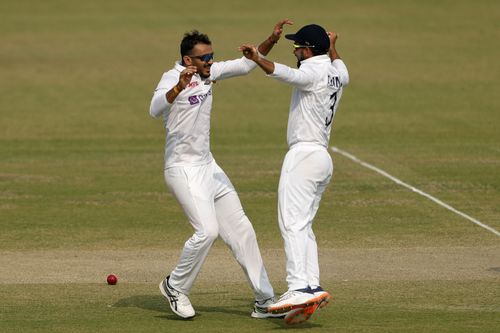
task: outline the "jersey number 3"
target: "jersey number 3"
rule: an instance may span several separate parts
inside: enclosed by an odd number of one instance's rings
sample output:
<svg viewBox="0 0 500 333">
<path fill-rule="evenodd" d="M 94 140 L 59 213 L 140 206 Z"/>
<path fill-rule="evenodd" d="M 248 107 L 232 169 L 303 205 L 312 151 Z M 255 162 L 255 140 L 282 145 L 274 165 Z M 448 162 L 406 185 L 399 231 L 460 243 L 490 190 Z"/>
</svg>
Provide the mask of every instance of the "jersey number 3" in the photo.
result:
<svg viewBox="0 0 500 333">
<path fill-rule="evenodd" d="M 339 91 L 335 91 L 330 97 L 330 108 L 329 108 L 331 111 L 330 115 L 326 117 L 325 122 L 325 127 L 328 127 L 332 123 L 334 115 L 336 102 L 337 102 L 337 92 Z"/>
</svg>

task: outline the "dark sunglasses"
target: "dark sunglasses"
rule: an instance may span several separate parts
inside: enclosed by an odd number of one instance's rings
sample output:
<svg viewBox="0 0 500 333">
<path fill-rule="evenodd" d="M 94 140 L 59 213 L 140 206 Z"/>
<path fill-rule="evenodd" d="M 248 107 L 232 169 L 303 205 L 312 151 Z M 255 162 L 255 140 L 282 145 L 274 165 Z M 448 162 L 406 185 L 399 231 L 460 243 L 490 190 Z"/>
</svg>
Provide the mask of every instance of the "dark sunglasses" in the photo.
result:
<svg viewBox="0 0 500 333">
<path fill-rule="evenodd" d="M 200 60 L 204 62 L 208 62 L 214 58 L 214 53 L 208 53 L 210 54 L 206 54 L 199 56 L 190 56 L 191 58 L 195 58 Z"/>
</svg>

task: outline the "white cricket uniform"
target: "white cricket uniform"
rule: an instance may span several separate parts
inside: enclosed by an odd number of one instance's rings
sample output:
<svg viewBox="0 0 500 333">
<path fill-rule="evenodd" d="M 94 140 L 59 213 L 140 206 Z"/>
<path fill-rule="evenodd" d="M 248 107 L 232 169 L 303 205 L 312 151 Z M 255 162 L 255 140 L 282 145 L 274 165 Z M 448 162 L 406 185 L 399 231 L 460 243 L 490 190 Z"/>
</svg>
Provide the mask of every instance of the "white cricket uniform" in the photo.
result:
<svg viewBox="0 0 500 333">
<path fill-rule="evenodd" d="M 164 73 L 155 91 L 151 102 L 150 113 L 153 117 L 163 116 L 166 130 L 165 161 L 165 169 L 164 173 L 166 184 L 181 205 L 194 230 L 193 236 L 186 241 L 177 265 L 170 275 L 169 283 L 177 290 L 188 295 L 213 242 L 219 235 L 227 245 L 242 268 L 255 294 L 256 300 L 262 300 L 275 296 L 261 257 L 253 227 L 244 212 L 237 194 L 228 177 L 215 161 L 210 151 L 210 117 L 212 106 L 212 86 L 214 81 L 246 74 L 257 66 L 253 62 L 243 57 L 239 59 L 212 63 L 210 79 L 203 79 L 196 73 L 189 84 L 176 98 L 172 104 L 168 103 L 165 94 L 178 83 L 181 71 L 185 69 L 178 61 L 170 71 Z"/>
<path fill-rule="evenodd" d="M 278 199 L 278 220 L 285 247 L 287 262 L 287 280 L 289 291 L 309 287 L 314 288 L 320 285 L 317 245 L 312 225 L 323 192 L 330 181 L 333 171 L 333 163 L 328 150 L 329 141 L 332 124 L 343 89 L 349 82 L 348 70 L 342 60 L 338 59 L 332 62 L 328 55 L 318 55 L 302 61 L 299 70 L 275 62 L 275 70 L 270 76 L 293 86 L 287 132 L 288 151 L 283 162 L 279 184 Z"/>
</svg>

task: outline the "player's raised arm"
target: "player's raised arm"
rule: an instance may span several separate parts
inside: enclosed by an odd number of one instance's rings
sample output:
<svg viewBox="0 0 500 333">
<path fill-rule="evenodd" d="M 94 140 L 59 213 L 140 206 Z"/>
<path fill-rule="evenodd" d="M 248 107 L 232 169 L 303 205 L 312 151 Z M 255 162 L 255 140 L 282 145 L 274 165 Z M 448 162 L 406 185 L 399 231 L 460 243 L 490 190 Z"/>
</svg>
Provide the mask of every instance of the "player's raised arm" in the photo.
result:
<svg viewBox="0 0 500 333">
<path fill-rule="evenodd" d="M 267 55 L 273 47 L 279 40 L 283 31 L 284 24 L 291 25 L 294 23 L 291 20 L 287 19 L 283 19 L 276 24 L 271 35 L 259 45 L 258 50 L 262 55 Z"/>
<path fill-rule="evenodd" d="M 330 42 L 330 47 L 328 53 L 330 57 L 331 61 L 333 61 L 337 59 L 340 59 L 340 57 L 335 47 L 336 40 L 338 39 L 338 34 L 335 32 L 327 32 Z"/>
<path fill-rule="evenodd" d="M 253 61 L 267 74 L 272 74 L 274 71 L 275 67 L 274 63 L 260 56 L 259 52 L 258 52 L 256 47 L 250 44 L 243 44 L 243 45 L 239 47 L 239 49 L 247 59 L 249 59 Z"/>
<path fill-rule="evenodd" d="M 301 89 L 307 89 L 314 80 L 314 74 L 304 72 L 279 63 L 275 63 L 262 57 L 254 46 L 250 44 L 243 44 L 239 49 L 247 59 L 254 61 L 267 75 L 275 74 L 272 76 L 279 80 L 287 83 Z"/>
<path fill-rule="evenodd" d="M 349 74 L 347 68 L 341 58 L 336 49 L 335 44 L 338 38 L 338 34 L 335 32 L 327 32 L 328 36 L 330 40 L 330 47 L 328 51 L 328 54 L 332 62 L 332 65 L 338 70 L 342 84 L 346 87 L 349 83 Z"/>
<path fill-rule="evenodd" d="M 211 80 L 220 80 L 247 74 L 257 66 L 253 63 L 242 58 L 238 59 L 220 62 L 215 62 L 212 67 L 212 73 Z M 270 36 L 263 41 L 258 47 L 258 51 L 262 55 L 267 55 L 280 38 L 283 31 L 283 27 L 286 23 L 290 25 L 294 23 L 288 19 L 283 19 L 274 25 L 273 31 Z"/>
</svg>

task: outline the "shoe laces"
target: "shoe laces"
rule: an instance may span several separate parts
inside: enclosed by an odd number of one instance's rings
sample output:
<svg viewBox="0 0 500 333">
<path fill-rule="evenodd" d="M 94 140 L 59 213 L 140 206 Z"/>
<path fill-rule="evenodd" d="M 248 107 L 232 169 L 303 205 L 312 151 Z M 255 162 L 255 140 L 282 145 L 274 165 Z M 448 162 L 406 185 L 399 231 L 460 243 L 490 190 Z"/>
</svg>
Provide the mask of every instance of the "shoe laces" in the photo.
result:
<svg viewBox="0 0 500 333">
<path fill-rule="evenodd" d="M 317 287 L 311 290 L 311 292 L 315 293 L 318 292 L 323 292 L 324 290 L 321 286 L 317 286 Z"/>
<path fill-rule="evenodd" d="M 288 291 L 282 295 L 280 296 L 279 301 L 282 301 L 290 298 L 298 294 L 300 292 L 298 292 L 294 290 L 289 290 L 291 291 Z"/>
<path fill-rule="evenodd" d="M 283 294 L 279 299 L 279 301 L 282 301 L 301 294 L 307 293 L 311 293 L 311 289 L 309 288 L 305 288 L 301 289 L 295 290 L 290 290 Z"/>
<path fill-rule="evenodd" d="M 178 298 L 178 303 L 179 303 L 186 306 L 190 306 L 191 304 L 188 297 L 185 295 L 181 293 L 179 293 Z"/>
<path fill-rule="evenodd" d="M 179 304 L 189 306 L 187 305 L 191 305 L 191 304 L 188 297 L 184 294 L 182 292 L 178 291 L 170 286 L 167 281 L 167 287 L 169 290 L 170 295 L 171 293 L 171 298 L 176 302 Z"/>
</svg>

